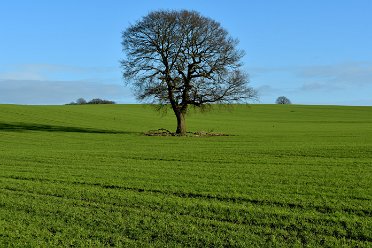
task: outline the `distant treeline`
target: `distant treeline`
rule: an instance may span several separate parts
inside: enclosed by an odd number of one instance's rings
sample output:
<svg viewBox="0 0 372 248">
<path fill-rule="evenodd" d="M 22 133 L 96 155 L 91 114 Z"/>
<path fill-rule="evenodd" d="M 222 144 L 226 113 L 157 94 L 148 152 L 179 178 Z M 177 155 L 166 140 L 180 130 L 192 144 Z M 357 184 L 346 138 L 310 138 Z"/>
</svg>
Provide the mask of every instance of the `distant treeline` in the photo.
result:
<svg viewBox="0 0 372 248">
<path fill-rule="evenodd" d="M 75 101 L 77 102 L 72 102 L 65 105 L 76 105 L 93 104 L 115 104 L 115 102 L 114 101 L 106 100 L 98 98 L 95 98 L 89 101 L 87 101 L 83 98 L 80 98 Z"/>
</svg>

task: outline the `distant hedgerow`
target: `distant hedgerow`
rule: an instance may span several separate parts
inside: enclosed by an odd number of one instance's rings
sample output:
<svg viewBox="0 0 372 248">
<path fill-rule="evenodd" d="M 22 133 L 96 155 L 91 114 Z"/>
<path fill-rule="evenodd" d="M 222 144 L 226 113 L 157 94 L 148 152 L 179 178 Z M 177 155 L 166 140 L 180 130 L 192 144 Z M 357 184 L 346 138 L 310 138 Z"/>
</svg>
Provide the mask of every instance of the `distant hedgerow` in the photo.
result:
<svg viewBox="0 0 372 248">
<path fill-rule="evenodd" d="M 66 105 L 77 105 L 94 104 L 117 104 L 113 101 L 97 98 L 95 98 L 87 102 L 84 98 L 80 98 L 75 101 L 77 102 L 72 102 Z"/>
</svg>

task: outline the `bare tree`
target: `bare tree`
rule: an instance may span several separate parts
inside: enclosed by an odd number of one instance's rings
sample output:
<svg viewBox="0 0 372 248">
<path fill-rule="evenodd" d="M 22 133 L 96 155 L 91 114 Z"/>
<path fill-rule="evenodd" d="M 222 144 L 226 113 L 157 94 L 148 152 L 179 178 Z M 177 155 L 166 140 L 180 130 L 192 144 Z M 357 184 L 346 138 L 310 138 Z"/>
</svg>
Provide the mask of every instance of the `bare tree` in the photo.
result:
<svg viewBox="0 0 372 248">
<path fill-rule="evenodd" d="M 240 61 L 243 56 L 244 52 L 236 48 L 238 41 L 230 37 L 225 29 L 217 22 L 209 18 L 201 16 L 198 12 L 183 10 L 181 11 L 158 11 L 152 12 L 125 30 L 122 35 L 122 42 L 125 59 L 121 61 L 124 77 L 133 87 L 138 100 L 163 105 L 170 104 L 177 118 L 177 126 L 176 133 L 182 135 L 186 134 L 185 116 L 190 106 L 203 107 L 212 103 L 233 103 L 256 98 L 256 91 L 248 85 L 248 75 L 241 69 L 242 65 Z"/>
<path fill-rule="evenodd" d="M 76 100 L 76 104 L 81 105 L 88 103 L 87 102 L 84 98 L 80 98 Z"/>
<path fill-rule="evenodd" d="M 276 104 L 291 104 L 291 102 L 288 98 L 284 96 L 281 96 L 276 99 Z"/>
</svg>

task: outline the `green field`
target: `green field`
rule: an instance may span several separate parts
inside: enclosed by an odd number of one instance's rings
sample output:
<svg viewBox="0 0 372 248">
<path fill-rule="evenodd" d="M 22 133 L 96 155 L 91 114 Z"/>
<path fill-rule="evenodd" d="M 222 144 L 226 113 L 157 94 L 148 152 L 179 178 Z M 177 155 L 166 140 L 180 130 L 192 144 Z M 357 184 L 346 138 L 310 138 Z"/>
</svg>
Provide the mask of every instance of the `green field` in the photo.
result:
<svg viewBox="0 0 372 248">
<path fill-rule="evenodd" d="M 213 131 L 231 135 L 219 137 L 148 137 L 141 133 L 153 129 L 164 128 L 174 131 L 176 122 L 171 112 L 163 117 L 149 106 L 135 105 L 33 106 L 0 105 L 0 247 L 105 247 L 109 246 L 126 247 L 177 247 L 181 246 L 202 247 L 268 247 L 272 246 L 341 247 L 372 247 L 372 107 L 303 106 L 295 105 L 241 105 L 226 109 L 218 108 L 205 114 L 191 113 L 187 120 L 189 131 Z"/>
</svg>

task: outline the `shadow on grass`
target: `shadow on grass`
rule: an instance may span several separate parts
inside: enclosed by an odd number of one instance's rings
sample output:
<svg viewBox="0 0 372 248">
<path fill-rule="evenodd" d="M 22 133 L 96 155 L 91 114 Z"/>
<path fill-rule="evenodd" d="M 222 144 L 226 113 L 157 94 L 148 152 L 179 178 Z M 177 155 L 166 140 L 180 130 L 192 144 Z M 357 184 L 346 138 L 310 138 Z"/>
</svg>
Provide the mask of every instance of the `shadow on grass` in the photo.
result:
<svg viewBox="0 0 372 248">
<path fill-rule="evenodd" d="M 127 134 L 136 133 L 134 132 L 118 131 L 114 130 L 94 129 L 95 128 L 74 127 L 66 126 L 48 125 L 44 124 L 28 123 L 18 122 L 20 123 L 8 123 L 0 122 L 0 131 L 11 131 L 15 132 L 32 131 L 56 132 L 66 132 L 89 133 L 97 133 L 120 134 Z"/>
</svg>

